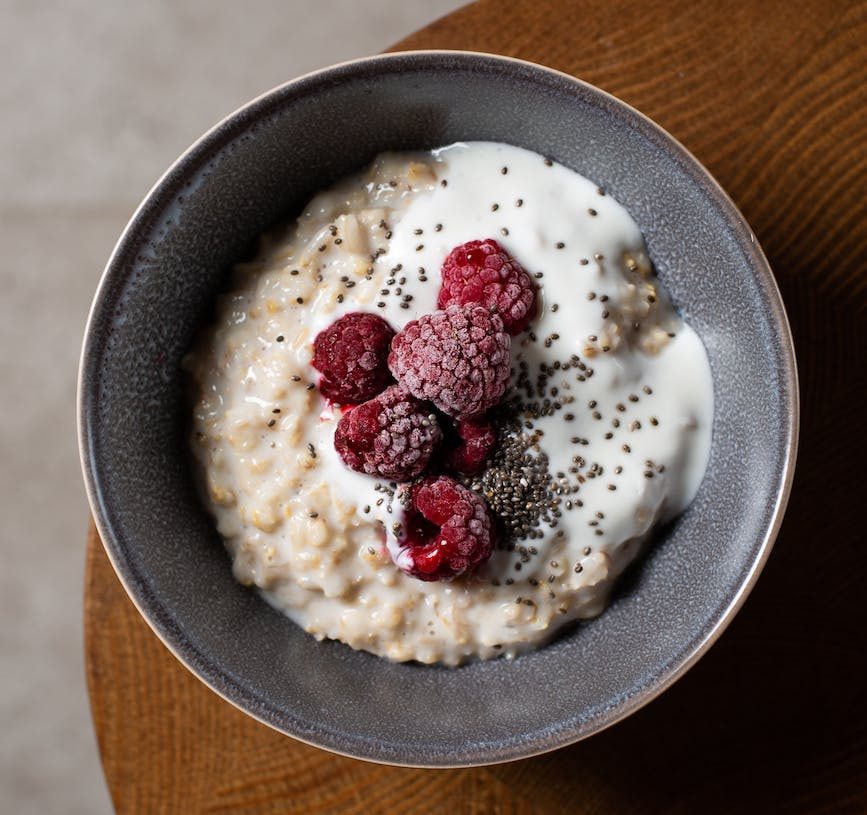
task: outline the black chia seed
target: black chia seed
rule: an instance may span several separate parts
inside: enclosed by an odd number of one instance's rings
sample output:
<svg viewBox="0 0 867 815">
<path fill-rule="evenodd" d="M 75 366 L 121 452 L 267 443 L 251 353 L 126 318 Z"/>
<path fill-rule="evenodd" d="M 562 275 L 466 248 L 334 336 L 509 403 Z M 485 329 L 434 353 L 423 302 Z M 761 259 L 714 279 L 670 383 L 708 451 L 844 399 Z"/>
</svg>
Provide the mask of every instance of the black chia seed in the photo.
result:
<svg viewBox="0 0 867 815">
<path fill-rule="evenodd" d="M 558 526 L 555 513 L 561 502 L 551 475 L 547 455 L 537 450 L 539 437 L 538 432 L 522 428 L 516 417 L 501 417 L 498 423 L 501 441 L 487 469 L 480 474 L 465 480 L 466 485 L 485 498 L 492 511 L 497 517 L 503 534 L 501 546 L 513 548 L 515 540 L 535 537 L 534 533 L 543 523 L 550 528 Z M 512 404 L 513 412 L 517 406 Z"/>
</svg>

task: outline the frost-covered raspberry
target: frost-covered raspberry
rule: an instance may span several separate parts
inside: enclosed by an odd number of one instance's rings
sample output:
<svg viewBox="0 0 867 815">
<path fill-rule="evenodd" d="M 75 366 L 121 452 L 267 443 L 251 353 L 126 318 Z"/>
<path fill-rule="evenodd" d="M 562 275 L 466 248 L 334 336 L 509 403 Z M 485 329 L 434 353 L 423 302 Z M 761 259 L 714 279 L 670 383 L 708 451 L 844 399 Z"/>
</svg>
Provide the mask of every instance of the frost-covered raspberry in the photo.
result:
<svg viewBox="0 0 867 815">
<path fill-rule="evenodd" d="M 497 441 L 497 432 L 493 423 L 483 417 L 456 422 L 453 430 L 446 429 L 442 451 L 442 462 L 445 468 L 453 472 L 470 475 L 477 473 L 481 470 L 492 453 Z"/>
<path fill-rule="evenodd" d="M 526 329 L 534 315 L 536 293 L 534 284 L 527 272 L 493 239 L 469 241 L 453 249 L 444 262 L 442 269 L 442 287 L 439 294 L 438 307 L 443 308 L 453 304 L 462 305 L 476 303 L 496 310 L 502 319 L 506 330 L 511 335 L 515 335 Z"/>
<path fill-rule="evenodd" d="M 323 375 L 319 384 L 320 393 L 338 404 L 358 404 L 372 398 L 386 388 L 393 381 L 387 366 L 387 360 L 390 344 L 395 332 L 387 322 L 377 315 L 360 312 L 354 312 L 341 317 L 317 335 L 314 341 L 314 353 L 312 364 Z"/>
<path fill-rule="evenodd" d="M 452 418 L 467 419 L 484 413 L 501 399 L 510 378 L 510 339 L 499 316 L 481 305 L 449 307 L 423 316 L 406 324 L 393 340 L 387 363 L 398 382 L 417 398 L 429 401 Z"/>
<path fill-rule="evenodd" d="M 399 386 L 391 386 L 378 396 L 352 409 L 343 415 L 335 432 L 334 445 L 343 462 L 353 470 L 395 481 L 407 481 L 419 475 L 425 468 L 442 437 L 441 430 L 431 409 Z"/>
<path fill-rule="evenodd" d="M 402 521 L 400 545 L 396 560 L 399 567 L 411 576 L 427 581 L 452 579 L 479 565 L 490 556 L 492 549 L 492 522 L 490 513 L 483 498 L 447 476 L 424 479 L 410 487 L 409 503 Z"/>
</svg>

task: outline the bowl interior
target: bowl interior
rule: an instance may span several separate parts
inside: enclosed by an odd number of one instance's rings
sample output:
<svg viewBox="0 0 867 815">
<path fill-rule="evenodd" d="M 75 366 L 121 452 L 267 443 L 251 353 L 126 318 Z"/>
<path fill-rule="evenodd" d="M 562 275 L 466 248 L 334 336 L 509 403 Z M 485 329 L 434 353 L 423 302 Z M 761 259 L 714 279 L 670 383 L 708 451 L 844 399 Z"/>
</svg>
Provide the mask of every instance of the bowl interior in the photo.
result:
<svg viewBox="0 0 867 815">
<path fill-rule="evenodd" d="M 86 474 L 101 533 L 127 589 L 162 637 L 203 680 L 252 714 L 296 737 L 357 757 L 418 765 L 458 765 L 510 759 L 552 748 L 594 732 L 650 698 L 682 669 L 720 625 L 765 553 L 787 479 L 796 408 L 790 344 L 778 296 L 748 229 L 708 177 L 653 125 L 597 90 L 534 66 L 475 54 L 404 54 L 341 66 L 285 85 L 230 117 L 185 154 L 150 194 L 120 241 L 97 297 L 82 360 L 81 427 Z M 664 284 L 706 345 L 714 376 L 716 411 L 710 466 L 695 503 L 662 535 L 605 614 L 536 652 L 519 658 L 447 669 L 389 662 L 336 643 L 318 643 L 232 578 L 229 559 L 193 488 L 187 454 L 185 405 L 180 363 L 232 264 L 246 256 L 259 232 L 296 212 L 312 194 L 387 149 L 422 149 L 473 138 L 509 142 L 553 157 L 605 187 L 637 219 Z"/>
</svg>

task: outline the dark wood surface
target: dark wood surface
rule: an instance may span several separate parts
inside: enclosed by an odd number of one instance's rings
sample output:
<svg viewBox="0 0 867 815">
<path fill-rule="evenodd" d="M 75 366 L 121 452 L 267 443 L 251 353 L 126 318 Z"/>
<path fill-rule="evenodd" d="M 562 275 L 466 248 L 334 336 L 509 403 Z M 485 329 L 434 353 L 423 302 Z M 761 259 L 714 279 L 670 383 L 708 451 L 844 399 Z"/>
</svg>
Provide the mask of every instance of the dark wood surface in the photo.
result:
<svg viewBox="0 0 867 815">
<path fill-rule="evenodd" d="M 87 670 L 94 720 L 112 799 L 120 813 L 618 813 L 867 813 L 867 695 L 865 622 L 867 463 L 867 86 L 867 1 L 758 0 L 754 2 L 481 0 L 419 31 L 397 47 L 484 50 L 533 60 L 581 77 L 632 104 L 676 136 L 709 168 L 743 211 L 768 255 L 783 294 L 796 341 L 802 392 L 801 452 L 790 507 L 774 552 L 757 587 L 728 631 L 692 671 L 663 696 L 619 725 L 580 744 L 535 759 L 472 770 L 432 771 L 383 767 L 334 756 L 279 735 L 233 709 L 190 675 L 156 639 L 124 594 L 92 530 L 89 539 L 85 602 Z"/>
</svg>

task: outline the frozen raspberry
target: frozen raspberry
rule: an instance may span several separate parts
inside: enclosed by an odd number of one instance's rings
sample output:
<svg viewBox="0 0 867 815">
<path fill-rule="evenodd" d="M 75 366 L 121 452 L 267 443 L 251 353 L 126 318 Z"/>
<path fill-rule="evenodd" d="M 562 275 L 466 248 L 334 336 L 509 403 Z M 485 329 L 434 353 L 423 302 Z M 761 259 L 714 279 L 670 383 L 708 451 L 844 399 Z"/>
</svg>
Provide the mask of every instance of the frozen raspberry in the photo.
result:
<svg viewBox="0 0 867 815">
<path fill-rule="evenodd" d="M 492 549 L 492 522 L 490 513 L 483 498 L 447 476 L 440 476 L 419 482 L 410 487 L 409 505 L 403 518 L 399 551 L 396 562 L 403 571 L 424 581 L 449 580 L 477 566 L 490 556 Z"/>
<path fill-rule="evenodd" d="M 479 305 L 459 306 L 454 305 L 409 322 L 393 340 L 388 360 L 389 367 L 401 385 L 418 398 L 430 401 L 444 413 L 459 420 L 480 415 L 497 403 L 503 395 L 510 377 L 510 339 L 499 316 Z"/>
<path fill-rule="evenodd" d="M 398 386 L 391 386 L 377 397 L 354 408 L 343 415 L 335 431 L 334 445 L 344 463 L 353 470 L 397 481 L 407 481 L 417 476 L 425 469 L 432 454 L 442 438 L 441 430 L 431 409 Z"/>
<path fill-rule="evenodd" d="M 338 404 L 358 404 L 372 398 L 393 382 L 387 366 L 387 359 L 390 343 L 395 333 L 389 324 L 377 315 L 359 312 L 354 312 L 341 317 L 317 335 L 314 341 L 314 353 L 312 364 L 322 375 L 319 387 L 322 394 Z"/>
<path fill-rule="evenodd" d="M 535 309 L 535 287 L 530 277 L 517 261 L 509 256 L 497 242 L 491 239 L 468 242 L 453 249 L 444 262 L 442 269 L 442 287 L 439 294 L 438 307 L 443 308 L 453 304 L 463 305 L 473 303 L 496 309 L 503 321 L 506 331 L 511 335 L 515 335 L 526 329 L 533 317 Z"/>
<path fill-rule="evenodd" d="M 497 440 L 497 433 L 493 424 L 484 417 L 457 422 L 453 430 L 446 432 L 442 458 L 445 468 L 454 472 L 470 475 L 480 471 L 493 451 Z"/>
</svg>

